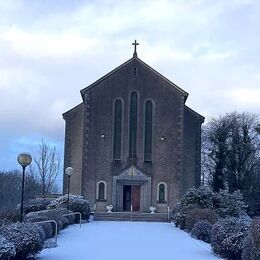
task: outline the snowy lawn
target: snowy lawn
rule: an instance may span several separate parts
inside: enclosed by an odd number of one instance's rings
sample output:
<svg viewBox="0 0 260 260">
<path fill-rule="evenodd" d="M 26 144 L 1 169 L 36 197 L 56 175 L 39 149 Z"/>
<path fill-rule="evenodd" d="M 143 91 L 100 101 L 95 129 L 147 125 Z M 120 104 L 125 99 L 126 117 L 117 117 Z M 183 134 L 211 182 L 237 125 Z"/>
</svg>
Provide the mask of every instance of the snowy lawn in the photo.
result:
<svg viewBox="0 0 260 260">
<path fill-rule="evenodd" d="M 50 249 L 43 250 L 37 259 L 40 260 L 82 260 L 86 259 L 93 260 L 152 260 L 159 259 L 163 260 L 167 259 L 182 260 L 204 260 L 219 259 L 213 255 L 209 244 L 191 238 L 184 232 L 174 227 L 174 224 L 164 223 L 134 222 L 99 222 L 97 221 L 82 225 L 82 229 L 77 225 L 70 226 L 61 232 L 58 238 L 58 247 Z"/>
</svg>

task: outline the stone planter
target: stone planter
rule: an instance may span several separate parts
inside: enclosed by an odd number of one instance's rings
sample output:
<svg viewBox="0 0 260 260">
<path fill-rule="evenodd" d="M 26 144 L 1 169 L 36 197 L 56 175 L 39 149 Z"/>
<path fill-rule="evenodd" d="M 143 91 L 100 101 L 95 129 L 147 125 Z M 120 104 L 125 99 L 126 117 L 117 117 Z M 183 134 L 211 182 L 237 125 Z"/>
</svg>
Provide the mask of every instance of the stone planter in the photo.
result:
<svg viewBox="0 0 260 260">
<path fill-rule="evenodd" d="M 113 208 L 113 205 L 110 204 L 106 206 L 108 214 L 109 213 L 111 213 Z"/>
<path fill-rule="evenodd" d="M 155 206 L 150 206 L 150 210 L 151 212 L 149 213 L 154 214 L 155 214 L 156 208 Z"/>
</svg>

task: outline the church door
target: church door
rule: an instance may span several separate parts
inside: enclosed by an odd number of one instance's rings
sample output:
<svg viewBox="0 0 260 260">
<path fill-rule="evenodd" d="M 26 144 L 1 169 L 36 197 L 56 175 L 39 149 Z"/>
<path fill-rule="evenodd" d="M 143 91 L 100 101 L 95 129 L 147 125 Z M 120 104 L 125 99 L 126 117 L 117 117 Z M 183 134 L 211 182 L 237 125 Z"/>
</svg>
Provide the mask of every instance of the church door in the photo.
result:
<svg viewBox="0 0 260 260">
<path fill-rule="evenodd" d="M 134 185 L 136 186 L 132 186 L 132 201 L 133 211 L 140 211 L 140 186 L 138 186 Z"/>
<path fill-rule="evenodd" d="M 123 190 L 123 210 L 126 211 L 131 211 L 131 203 L 134 211 L 140 211 L 140 186 L 134 185 L 133 186 L 129 185 L 124 185 Z M 132 203 L 131 202 L 132 199 Z"/>
</svg>

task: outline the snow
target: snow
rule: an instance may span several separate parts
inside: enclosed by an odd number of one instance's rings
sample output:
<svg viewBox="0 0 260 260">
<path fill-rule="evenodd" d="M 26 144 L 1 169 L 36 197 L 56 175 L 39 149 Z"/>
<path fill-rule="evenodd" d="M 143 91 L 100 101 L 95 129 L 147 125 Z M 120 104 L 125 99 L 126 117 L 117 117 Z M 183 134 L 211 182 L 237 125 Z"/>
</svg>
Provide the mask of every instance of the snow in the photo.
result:
<svg viewBox="0 0 260 260">
<path fill-rule="evenodd" d="M 177 228 L 172 224 L 168 223 L 130 222 L 113 222 L 97 221 L 83 224 L 81 228 L 77 225 L 70 226 L 64 230 L 61 231 L 58 237 L 58 247 L 50 249 L 44 249 L 37 258 L 37 260 L 79 260 L 83 259 L 102 260 L 134 260 L 156 260 L 161 259 L 204 260 L 219 259 L 211 251 L 210 245 L 201 241 L 193 239 L 186 233 Z"/>
</svg>

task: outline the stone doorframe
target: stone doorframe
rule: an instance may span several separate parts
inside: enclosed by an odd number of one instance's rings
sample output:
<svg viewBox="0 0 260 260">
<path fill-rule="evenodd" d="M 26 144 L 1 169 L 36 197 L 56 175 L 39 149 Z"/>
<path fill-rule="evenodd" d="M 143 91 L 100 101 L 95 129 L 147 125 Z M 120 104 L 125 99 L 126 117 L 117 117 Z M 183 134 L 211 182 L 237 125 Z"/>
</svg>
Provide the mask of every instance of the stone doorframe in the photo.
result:
<svg viewBox="0 0 260 260">
<path fill-rule="evenodd" d="M 113 176 L 112 197 L 112 203 L 114 207 L 114 211 L 123 211 L 123 186 L 126 185 L 140 185 L 140 212 L 149 212 L 149 208 L 151 203 L 151 177 L 148 176 L 142 172 L 134 166 L 132 168 L 132 166 L 124 170 L 117 176 Z"/>
</svg>

